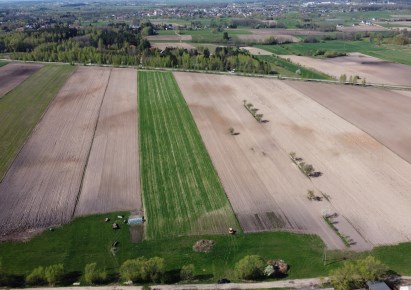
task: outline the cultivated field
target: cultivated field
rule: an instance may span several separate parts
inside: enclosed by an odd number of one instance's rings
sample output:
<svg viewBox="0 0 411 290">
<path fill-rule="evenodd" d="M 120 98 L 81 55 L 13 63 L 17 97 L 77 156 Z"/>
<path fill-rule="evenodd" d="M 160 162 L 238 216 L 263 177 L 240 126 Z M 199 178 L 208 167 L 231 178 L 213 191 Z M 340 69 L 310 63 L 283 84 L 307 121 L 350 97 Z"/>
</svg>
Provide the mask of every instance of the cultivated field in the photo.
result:
<svg viewBox="0 0 411 290">
<path fill-rule="evenodd" d="M 152 41 L 190 41 L 192 40 L 192 36 L 190 35 L 180 35 L 175 34 L 173 35 L 157 35 L 147 36 L 146 39 L 151 42 Z"/>
<path fill-rule="evenodd" d="M 191 234 L 218 233 L 226 233 L 229 227 L 239 228 L 234 214 L 211 162 L 189 110 L 171 73 L 155 72 L 138 72 L 139 120 L 140 160 L 142 193 L 146 218 L 145 237 L 149 239 Z"/>
<path fill-rule="evenodd" d="M 367 32 L 380 31 L 387 31 L 388 29 L 379 25 L 373 25 L 359 24 L 361 25 L 349 26 L 340 27 L 336 28 L 340 31 L 345 32 L 362 32 L 369 31 Z"/>
<path fill-rule="evenodd" d="M 102 68 L 89 68 L 79 67 L 76 72 L 66 83 L 52 103 L 31 136 L 14 161 L 0 186 L 0 195 L 1 199 L 0 208 L 0 235 L 10 234 L 18 230 L 46 227 L 67 222 L 72 218 L 79 192 L 84 170 L 92 141 L 100 108 L 110 73 L 110 69 Z"/>
<path fill-rule="evenodd" d="M 282 228 L 319 234 L 330 249 L 343 247 L 337 236 L 328 227 L 321 217 L 324 212 L 339 214 L 335 225 L 352 245 L 353 250 L 363 250 L 379 244 L 390 244 L 411 240 L 411 228 L 409 212 L 411 205 L 411 165 L 365 133 L 292 87 L 292 83 L 263 79 L 181 73 L 175 73 L 176 77 L 191 110 L 235 212 L 246 232 Z M 317 178 L 307 179 L 291 161 L 288 155 L 292 151 L 324 174 Z M 259 124 L 243 106 L 244 99 L 254 104 L 269 122 Z M 311 201 L 307 200 L 307 191 L 311 188 L 320 198 L 322 192 L 330 196 L 329 200 Z M 234 136 L 228 133 L 229 126 L 241 134 Z M 312 91 L 317 93 L 317 87 L 313 84 Z M 338 86 L 339 91 L 347 88 Z"/>
<path fill-rule="evenodd" d="M 195 48 L 194 46 L 188 43 L 180 42 L 155 42 L 157 43 L 152 43 L 151 45 L 153 48 L 157 48 L 161 50 L 165 50 L 167 48 L 182 48 L 190 50 Z"/>
<path fill-rule="evenodd" d="M 137 92 L 136 71 L 132 69 L 112 69 L 105 93 L 96 130 L 85 172 L 81 192 L 76 209 L 75 215 L 86 215 L 94 213 L 109 212 L 124 210 L 135 210 L 141 208 L 140 188 L 139 184 L 138 151 L 137 106 Z"/>
<path fill-rule="evenodd" d="M 250 54 L 255 55 L 272 55 L 272 53 L 263 49 L 254 47 L 240 47 L 243 49 L 247 50 Z"/>
<path fill-rule="evenodd" d="M 38 64 L 16 64 L 12 63 L 7 65 L 0 68 L 0 98 L 17 86 L 35 72 L 39 70 L 43 66 Z"/>
<path fill-rule="evenodd" d="M 16 87 L 0 100 L 0 182 L 22 146 L 46 110 L 51 100 L 55 97 L 62 86 L 74 69 L 72 66 L 61 65 L 55 66 L 49 65 L 42 68 Z M 14 82 L 11 78 L 5 77 L 12 83 Z"/>
<path fill-rule="evenodd" d="M 343 74 L 347 74 L 347 82 L 349 77 L 357 75 L 361 78 L 358 82 L 361 83 L 363 77 L 368 82 L 386 84 L 390 84 L 411 86 L 411 66 L 394 63 L 386 61 L 359 53 L 351 53 L 347 56 L 325 59 L 319 59 L 308 57 L 292 55 L 285 55 L 280 57 L 288 59 L 295 63 L 315 69 L 338 78 Z"/>
<path fill-rule="evenodd" d="M 291 33 L 280 34 L 280 32 L 285 32 L 285 30 L 269 29 L 253 29 L 249 30 L 252 34 L 237 35 L 236 37 L 241 40 L 244 41 L 250 41 L 259 43 L 262 42 L 270 37 L 274 37 L 277 41 L 278 43 L 293 42 L 299 42 L 299 39 L 296 37 Z"/>
<path fill-rule="evenodd" d="M 250 29 L 249 31 L 253 34 L 269 36 L 272 35 L 321 35 L 325 34 L 324 32 L 311 30 L 301 29 L 287 29 L 280 28 L 276 29 Z"/>
<path fill-rule="evenodd" d="M 343 87 L 325 84 L 316 84 L 304 82 L 290 82 L 289 85 L 298 90 L 356 126 L 370 135 L 407 161 L 411 164 L 411 132 L 408 125 L 411 124 L 411 92 L 407 91 L 393 91 L 356 87 Z"/>
</svg>

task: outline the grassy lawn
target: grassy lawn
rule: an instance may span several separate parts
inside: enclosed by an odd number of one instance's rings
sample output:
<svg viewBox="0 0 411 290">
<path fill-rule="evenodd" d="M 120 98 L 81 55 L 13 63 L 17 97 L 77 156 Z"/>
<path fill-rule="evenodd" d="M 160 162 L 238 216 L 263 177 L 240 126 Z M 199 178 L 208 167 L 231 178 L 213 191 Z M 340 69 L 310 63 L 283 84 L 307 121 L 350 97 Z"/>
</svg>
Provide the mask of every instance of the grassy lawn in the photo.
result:
<svg viewBox="0 0 411 290">
<path fill-rule="evenodd" d="M 5 65 L 9 63 L 8 62 L 2 61 L 0 61 L 0 67 Z"/>
<path fill-rule="evenodd" d="M 281 232 L 229 235 L 213 235 L 178 237 L 155 240 L 147 240 L 140 243 L 131 243 L 128 226 L 120 224 L 120 229 L 115 231 L 111 229 L 111 222 L 116 221 L 116 217 L 123 212 L 77 218 L 71 223 L 58 228 L 51 232 L 47 231 L 28 242 L 10 243 L 0 243 L 0 259 L 5 269 L 12 273 L 19 274 L 26 274 L 39 265 L 45 266 L 62 262 L 68 272 L 82 272 L 87 263 L 96 262 L 110 272 L 115 272 L 125 260 L 143 256 L 147 258 L 157 256 L 165 258 L 167 271 L 176 272 L 184 265 L 195 264 L 196 274 L 203 276 L 202 282 L 214 282 L 218 279 L 224 277 L 234 280 L 233 270 L 235 263 L 246 255 L 255 254 L 260 255 L 267 259 L 283 259 L 291 266 L 288 278 L 292 279 L 301 278 L 326 276 L 331 269 L 341 266 L 340 258 L 344 254 L 340 252 L 328 253 L 327 265 L 323 265 L 322 259 L 323 251 L 323 243 L 317 236 L 296 234 Z M 378 247 L 370 253 L 385 263 L 393 270 L 401 274 L 411 275 L 411 242 L 394 246 Z M 215 245 L 211 253 L 197 253 L 192 250 L 193 244 L 200 239 L 210 239 L 215 241 Z M 114 254 L 110 251 L 113 241 L 118 241 L 118 251 Z M 347 255 L 353 257 L 363 257 L 366 253 Z M 109 224 L 104 222 L 105 217 L 111 217 Z"/>
<path fill-rule="evenodd" d="M 174 78 L 171 73 L 142 71 L 138 75 L 139 116 L 140 148 L 140 158 L 142 193 L 147 224 L 145 231 L 145 238 L 150 239 L 191 234 L 214 233 L 225 233 L 230 226 L 239 229 L 238 223 L 208 154 L 186 103 Z"/>
<path fill-rule="evenodd" d="M 341 52 L 359 52 L 382 59 L 403 64 L 411 65 L 411 48 L 406 46 L 391 45 L 385 44 L 377 46 L 367 41 L 329 41 L 322 43 L 296 43 L 281 45 L 258 45 L 256 46 L 279 55 L 292 54 L 310 56 L 314 54 L 318 50 L 331 50 Z"/>
<path fill-rule="evenodd" d="M 197 275 L 203 275 L 204 281 L 213 282 L 219 278 L 226 277 L 234 279 L 232 270 L 236 262 L 247 255 L 254 254 L 260 255 L 267 259 L 285 259 L 291 266 L 288 278 L 296 278 L 322 276 L 326 275 L 331 267 L 337 267 L 339 263 L 323 266 L 322 259 L 322 242 L 318 237 L 310 235 L 303 235 L 279 232 L 251 234 L 194 236 L 171 238 L 156 240 L 148 240 L 135 244 L 130 241 L 128 226 L 120 224 L 121 228 L 115 231 L 111 229 L 111 223 L 115 221 L 116 215 L 125 213 L 113 213 L 109 214 L 77 218 L 71 223 L 51 232 L 47 231 L 26 243 L 0 243 L 0 258 L 4 267 L 9 271 L 18 274 L 26 274 L 39 265 L 45 266 L 58 263 L 63 263 L 67 271 L 82 271 L 87 263 L 96 262 L 111 272 L 117 271 L 119 267 L 125 260 L 142 256 L 147 257 L 159 256 L 165 258 L 167 271 L 179 270 L 183 265 L 191 264 L 195 265 Z M 198 239 L 211 239 L 215 241 L 215 245 L 211 253 L 197 253 L 192 250 L 192 246 Z M 119 241 L 118 250 L 114 256 L 110 250 L 113 241 Z M 106 216 L 112 218 L 108 224 L 103 221 Z"/>
<path fill-rule="evenodd" d="M 275 70 L 282 76 L 299 77 L 313 79 L 325 79 L 327 80 L 332 78 L 326 75 L 316 71 L 298 65 L 288 61 L 274 56 L 265 55 L 255 56 L 261 60 L 272 64 L 274 70 Z M 298 70 L 302 71 L 300 75 L 295 73 Z"/>
<path fill-rule="evenodd" d="M 8 168 L 23 144 L 44 113 L 50 102 L 56 95 L 61 87 L 75 67 L 67 65 L 46 65 L 10 92 L 0 99 L 0 180 L 3 178 Z"/>
</svg>

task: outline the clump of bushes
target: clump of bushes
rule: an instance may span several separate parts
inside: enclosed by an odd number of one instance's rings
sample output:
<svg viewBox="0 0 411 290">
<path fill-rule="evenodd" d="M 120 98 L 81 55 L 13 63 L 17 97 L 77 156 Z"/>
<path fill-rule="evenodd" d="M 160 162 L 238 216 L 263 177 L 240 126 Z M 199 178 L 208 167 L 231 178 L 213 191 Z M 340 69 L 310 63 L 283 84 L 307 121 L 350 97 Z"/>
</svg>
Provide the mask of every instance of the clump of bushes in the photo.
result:
<svg viewBox="0 0 411 290">
<path fill-rule="evenodd" d="M 138 282 L 154 282 L 156 283 L 161 282 L 164 277 L 165 271 L 165 263 L 163 258 L 156 257 L 148 259 L 141 257 L 142 258 L 133 259 L 125 261 L 120 268 L 120 276 L 123 280 L 127 281 Z"/>
<path fill-rule="evenodd" d="M 35 286 L 39 286 L 47 284 L 50 286 L 55 286 L 55 285 L 60 283 L 64 277 L 65 273 L 65 272 L 63 264 L 54 264 L 56 265 L 52 265 L 45 267 L 45 268 L 41 266 L 34 269 L 32 271 L 26 278 L 25 280 L 28 285 Z"/>
<path fill-rule="evenodd" d="M 84 278 L 87 283 L 90 284 L 102 284 L 107 281 L 108 274 L 105 270 L 101 270 L 97 269 L 97 263 L 90 263 L 85 266 Z"/>
<path fill-rule="evenodd" d="M 282 260 L 270 260 L 266 262 L 261 256 L 255 255 L 249 255 L 240 260 L 235 266 L 235 272 L 236 276 L 240 279 L 249 280 L 257 280 L 261 279 L 265 277 L 284 277 L 287 273 L 289 268 L 287 264 Z"/>
<path fill-rule="evenodd" d="M 193 264 L 188 264 L 190 265 L 184 265 L 180 271 L 180 277 L 182 281 L 190 281 L 194 279 L 194 276 L 195 268 Z"/>
</svg>

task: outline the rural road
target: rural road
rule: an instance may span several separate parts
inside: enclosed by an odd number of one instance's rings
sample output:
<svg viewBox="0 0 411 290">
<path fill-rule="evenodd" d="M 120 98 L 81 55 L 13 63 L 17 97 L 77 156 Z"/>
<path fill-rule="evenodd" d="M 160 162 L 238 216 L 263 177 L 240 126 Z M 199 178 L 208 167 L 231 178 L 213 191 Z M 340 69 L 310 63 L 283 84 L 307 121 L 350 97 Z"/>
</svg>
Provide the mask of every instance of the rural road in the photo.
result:
<svg viewBox="0 0 411 290">
<path fill-rule="evenodd" d="M 199 289 L 203 290 L 214 289 L 253 289 L 276 288 L 318 288 L 327 278 L 322 279 L 318 278 L 309 278 L 307 279 L 302 279 L 286 280 L 266 282 L 252 283 L 240 283 L 218 284 L 186 284 L 180 285 L 176 284 L 168 285 L 155 285 L 151 286 L 151 289 L 166 290 L 178 290 Z M 75 287 L 37 288 L 33 288 L 15 289 L 18 290 L 28 290 L 26 289 L 35 290 L 104 290 L 138 290 L 142 289 L 142 286 L 135 286 L 111 285 L 113 286 L 89 287 Z"/>
</svg>

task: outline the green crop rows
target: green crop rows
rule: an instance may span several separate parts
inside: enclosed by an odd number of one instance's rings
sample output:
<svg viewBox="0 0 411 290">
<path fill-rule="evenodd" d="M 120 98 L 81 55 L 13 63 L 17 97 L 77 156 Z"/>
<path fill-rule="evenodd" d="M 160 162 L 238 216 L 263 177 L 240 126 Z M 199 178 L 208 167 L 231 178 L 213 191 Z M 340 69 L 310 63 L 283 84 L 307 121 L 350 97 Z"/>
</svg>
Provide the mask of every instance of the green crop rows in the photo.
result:
<svg viewBox="0 0 411 290">
<path fill-rule="evenodd" d="M 227 232 L 229 227 L 234 227 L 238 229 L 238 223 L 227 198 L 186 103 L 172 74 L 161 72 L 138 72 L 138 92 L 140 116 L 140 163 L 143 201 L 147 223 L 145 230 L 145 238 L 149 239 L 192 234 L 217 233 Z"/>
</svg>

